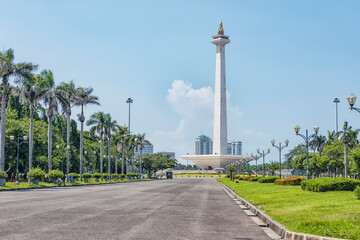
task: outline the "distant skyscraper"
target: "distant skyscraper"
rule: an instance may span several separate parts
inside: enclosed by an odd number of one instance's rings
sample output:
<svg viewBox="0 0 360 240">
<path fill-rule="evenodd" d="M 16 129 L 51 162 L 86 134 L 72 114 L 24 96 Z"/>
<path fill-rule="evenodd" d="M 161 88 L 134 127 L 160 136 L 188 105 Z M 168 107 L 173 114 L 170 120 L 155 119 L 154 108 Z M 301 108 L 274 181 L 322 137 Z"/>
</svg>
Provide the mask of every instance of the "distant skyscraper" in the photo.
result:
<svg viewBox="0 0 360 240">
<path fill-rule="evenodd" d="M 210 137 L 203 135 L 201 135 L 195 139 L 195 155 L 208 155 L 212 154 L 213 150 L 213 142 Z"/>
<path fill-rule="evenodd" d="M 144 141 L 143 145 L 144 145 L 142 150 L 142 154 L 146 154 L 145 153 L 149 154 L 153 154 L 153 146 L 152 144 L 146 143 Z M 140 152 L 139 148 L 137 152 L 136 150 L 134 153 L 134 157 L 136 160 L 137 156 L 140 156 Z"/>
<path fill-rule="evenodd" d="M 233 141 L 227 144 L 227 154 L 230 155 L 242 155 L 242 142 L 240 141 Z"/>
</svg>

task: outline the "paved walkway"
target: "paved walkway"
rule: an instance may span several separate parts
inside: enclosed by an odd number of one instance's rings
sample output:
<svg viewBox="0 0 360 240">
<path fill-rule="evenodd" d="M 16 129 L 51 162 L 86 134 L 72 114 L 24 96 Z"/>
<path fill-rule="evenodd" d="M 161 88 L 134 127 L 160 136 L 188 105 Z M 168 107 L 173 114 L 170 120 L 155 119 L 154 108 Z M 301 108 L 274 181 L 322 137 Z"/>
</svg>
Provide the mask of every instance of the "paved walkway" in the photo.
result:
<svg viewBox="0 0 360 240">
<path fill-rule="evenodd" d="M 27 191 L 0 192 L 0 239 L 38 239 L 70 239 L 74 240 L 83 239 L 153 239 L 237 239 L 265 240 L 269 238 L 236 204 L 223 190 L 214 179 L 179 179 L 107 185 L 103 186 L 90 186 L 66 188 L 43 189 Z"/>
</svg>

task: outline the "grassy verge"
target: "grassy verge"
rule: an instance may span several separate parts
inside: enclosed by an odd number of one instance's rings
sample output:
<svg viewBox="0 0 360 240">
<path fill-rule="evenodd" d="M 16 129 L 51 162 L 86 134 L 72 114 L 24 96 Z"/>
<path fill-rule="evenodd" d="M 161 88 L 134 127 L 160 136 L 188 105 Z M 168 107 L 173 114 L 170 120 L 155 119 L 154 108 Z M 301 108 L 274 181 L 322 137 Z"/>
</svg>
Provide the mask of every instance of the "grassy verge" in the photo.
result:
<svg viewBox="0 0 360 240">
<path fill-rule="evenodd" d="M 31 184 L 30 184 L 26 182 L 20 182 L 20 184 L 18 185 L 14 183 L 16 182 L 6 182 L 6 183 L 5 187 L 0 187 L 0 189 L 20 188 L 28 188 L 41 187 L 54 186 L 58 186 L 58 184 L 51 183 L 45 182 L 39 182 L 39 185 Z M 83 181 L 75 181 L 75 183 L 66 182 L 65 185 L 67 186 L 78 185 L 97 184 L 112 183 L 127 182 L 140 181 L 149 180 L 147 179 L 135 179 L 127 180 L 129 179 L 119 180 L 114 181 L 116 180 L 105 181 L 105 180 L 97 182 L 96 181 L 95 179 L 91 179 L 88 183 L 86 183 Z"/>
<path fill-rule="evenodd" d="M 354 192 L 349 191 L 327 192 L 311 192 L 302 190 L 299 186 L 286 186 L 276 185 L 272 183 L 263 183 L 243 181 L 236 182 L 232 182 L 227 178 L 219 178 L 217 180 L 231 188 L 242 197 L 252 203 L 254 203 L 274 219 L 292 231 L 324 236 L 349 239 L 360 240 L 360 201 L 356 199 Z"/>
</svg>

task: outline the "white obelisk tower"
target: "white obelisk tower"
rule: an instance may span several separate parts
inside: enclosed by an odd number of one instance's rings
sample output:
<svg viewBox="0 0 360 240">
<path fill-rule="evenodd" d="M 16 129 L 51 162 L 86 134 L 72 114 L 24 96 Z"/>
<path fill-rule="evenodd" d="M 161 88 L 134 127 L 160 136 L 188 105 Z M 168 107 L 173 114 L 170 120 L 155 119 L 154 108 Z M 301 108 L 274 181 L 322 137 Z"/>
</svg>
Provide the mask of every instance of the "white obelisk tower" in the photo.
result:
<svg viewBox="0 0 360 240">
<path fill-rule="evenodd" d="M 213 39 L 211 42 L 216 45 L 216 61 L 215 84 L 215 88 L 214 111 L 214 124 L 213 147 L 213 155 L 227 155 L 227 117 L 226 94 L 226 83 L 225 60 L 225 45 L 230 43 L 229 36 L 224 35 L 223 27 L 222 26 L 222 22 L 220 22 L 218 33 L 218 35 L 212 37 Z"/>
</svg>

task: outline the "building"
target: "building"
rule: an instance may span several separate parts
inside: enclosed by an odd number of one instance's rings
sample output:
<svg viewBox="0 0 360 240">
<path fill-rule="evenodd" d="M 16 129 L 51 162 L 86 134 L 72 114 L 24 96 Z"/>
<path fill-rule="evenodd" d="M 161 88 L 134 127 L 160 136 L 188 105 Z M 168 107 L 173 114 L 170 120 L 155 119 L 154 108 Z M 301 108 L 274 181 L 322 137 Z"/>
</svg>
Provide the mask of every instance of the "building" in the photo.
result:
<svg viewBox="0 0 360 240">
<path fill-rule="evenodd" d="M 158 152 L 164 155 L 169 155 L 170 157 L 170 159 L 175 159 L 175 152 Z"/>
<path fill-rule="evenodd" d="M 240 141 L 233 141 L 227 144 L 227 155 L 242 155 L 242 142 Z"/>
<path fill-rule="evenodd" d="M 153 145 L 151 143 L 147 143 L 143 142 L 142 154 L 146 154 L 145 153 L 149 154 L 153 154 Z M 139 155 L 140 157 L 140 149 L 137 149 L 139 150 L 134 152 L 134 156 L 135 160 Z"/>
<path fill-rule="evenodd" d="M 195 139 L 195 155 L 207 155 L 212 154 L 213 150 L 213 143 L 211 138 L 207 136 L 203 135 L 201 135 Z"/>
</svg>

